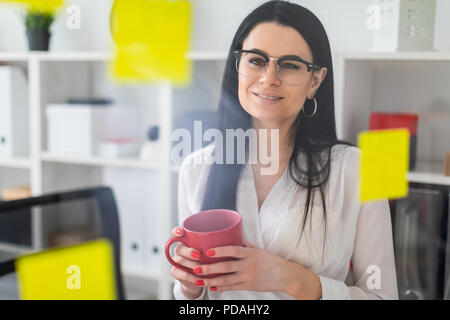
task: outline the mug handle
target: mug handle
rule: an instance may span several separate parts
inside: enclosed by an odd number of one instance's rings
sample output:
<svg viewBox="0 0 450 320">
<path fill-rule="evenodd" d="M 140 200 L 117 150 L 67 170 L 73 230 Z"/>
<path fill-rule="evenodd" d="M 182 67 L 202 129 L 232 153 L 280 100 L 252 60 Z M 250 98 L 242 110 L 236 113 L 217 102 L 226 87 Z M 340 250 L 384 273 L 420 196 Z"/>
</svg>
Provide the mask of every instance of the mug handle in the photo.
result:
<svg viewBox="0 0 450 320">
<path fill-rule="evenodd" d="M 192 274 L 193 272 L 194 271 L 190 268 L 184 266 L 174 261 L 170 255 L 170 248 L 172 244 L 176 242 L 180 242 L 183 243 L 183 241 L 184 235 L 180 237 L 178 236 L 174 236 L 166 242 L 165 249 L 165 254 L 168 261 L 174 266 L 182 270 Z"/>
</svg>

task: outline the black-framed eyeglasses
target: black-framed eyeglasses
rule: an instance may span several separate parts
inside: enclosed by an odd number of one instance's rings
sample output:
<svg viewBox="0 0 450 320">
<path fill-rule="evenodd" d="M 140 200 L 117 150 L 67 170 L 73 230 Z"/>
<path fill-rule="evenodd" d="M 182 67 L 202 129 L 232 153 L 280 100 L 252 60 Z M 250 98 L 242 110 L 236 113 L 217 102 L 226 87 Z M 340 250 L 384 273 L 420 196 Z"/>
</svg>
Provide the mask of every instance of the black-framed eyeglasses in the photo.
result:
<svg viewBox="0 0 450 320">
<path fill-rule="evenodd" d="M 267 66 L 270 60 L 276 61 L 277 65 L 277 73 L 280 80 L 290 85 L 301 85 L 305 83 L 308 77 L 309 72 L 321 69 L 321 67 L 305 60 L 298 56 L 294 55 L 289 55 L 278 58 L 270 57 L 262 51 L 255 49 L 249 50 L 237 49 L 233 51 L 233 53 L 236 59 L 236 69 L 238 73 L 248 78 L 256 78 L 258 77 L 267 70 Z"/>
</svg>

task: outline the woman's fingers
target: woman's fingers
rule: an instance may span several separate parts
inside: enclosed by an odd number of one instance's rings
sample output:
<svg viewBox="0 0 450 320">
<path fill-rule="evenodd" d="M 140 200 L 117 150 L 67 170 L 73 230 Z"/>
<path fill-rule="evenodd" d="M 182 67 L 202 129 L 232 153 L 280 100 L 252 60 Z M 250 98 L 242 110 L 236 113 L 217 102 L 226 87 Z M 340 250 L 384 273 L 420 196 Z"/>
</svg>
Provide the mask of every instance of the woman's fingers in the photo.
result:
<svg viewBox="0 0 450 320">
<path fill-rule="evenodd" d="M 213 287 L 218 287 L 234 285 L 239 283 L 243 283 L 247 282 L 244 274 L 240 272 L 235 272 L 233 273 L 224 275 L 212 278 L 205 278 L 204 281 L 204 286 L 210 287 L 215 286 Z"/>
<path fill-rule="evenodd" d="M 192 274 L 180 269 L 176 267 L 172 267 L 171 269 L 171 273 L 173 277 L 181 283 L 186 286 L 194 287 L 198 287 L 202 285 L 203 283 L 203 279 L 199 277 L 197 277 Z"/>
<path fill-rule="evenodd" d="M 177 255 L 181 255 L 188 258 L 192 259 L 197 260 L 200 258 L 200 253 L 197 249 L 190 248 L 181 243 L 179 244 L 178 244 L 175 250 L 175 254 Z M 172 232 L 175 236 L 180 237 L 184 235 L 184 230 L 180 227 L 176 227 L 172 229 Z"/>
<path fill-rule="evenodd" d="M 254 245 L 246 240 L 247 239 L 243 239 L 244 246 L 247 247 L 256 249 L 260 249 Z"/>
<path fill-rule="evenodd" d="M 212 248 L 208 250 L 206 254 L 210 257 L 232 257 L 242 259 L 248 257 L 251 253 L 253 249 L 254 248 L 250 248 L 239 246 L 222 246 L 220 247 Z"/>
<path fill-rule="evenodd" d="M 242 262 L 238 260 L 233 260 L 235 261 L 228 261 L 220 262 L 209 264 L 199 265 L 199 268 L 195 267 L 191 269 L 195 268 L 194 273 L 202 275 L 226 273 L 230 273 L 240 271 L 242 268 Z"/>
<path fill-rule="evenodd" d="M 179 237 L 183 236 L 184 232 L 182 228 L 180 227 L 176 227 L 172 229 L 172 234 Z"/>
<path fill-rule="evenodd" d="M 189 259 L 195 260 L 199 260 L 199 259 L 201 255 L 199 251 L 193 248 L 191 248 L 181 243 L 175 247 L 174 255 L 179 255 L 185 257 Z"/>
<path fill-rule="evenodd" d="M 190 259 L 184 257 L 179 255 L 173 257 L 173 260 L 177 263 L 188 268 L 193 269 L 199 266 L 200 264 L 200 263 Z"/>
<path fill-rule="evenodd" d="M 177 263 L 188 268 L 194 269 L 200 265 L 198 261 L 201 255 L 199 251 L 195 249 L 189 247 L 180 242 L 175 248 L 174 253 L 173 260 Z M 204 284 L 201 278 L 194 275 L 193 274 L 180 269 L 175 266 L 171 268 L 171 273 L 173 277 L 177 280 L 184 286 L 190 288 L 190 290 L 195 290 Z M 175 227 L 171 232 L 177 237 L 181 237 L 185 234 L 181 227 Z"/>
</svg>

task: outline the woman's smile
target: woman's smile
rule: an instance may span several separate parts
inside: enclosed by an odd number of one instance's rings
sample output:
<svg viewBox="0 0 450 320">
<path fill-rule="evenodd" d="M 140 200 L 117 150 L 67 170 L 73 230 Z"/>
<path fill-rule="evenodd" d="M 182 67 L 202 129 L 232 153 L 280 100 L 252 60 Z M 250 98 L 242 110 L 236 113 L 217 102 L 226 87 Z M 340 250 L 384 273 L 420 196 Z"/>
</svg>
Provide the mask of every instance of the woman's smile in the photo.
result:
<svg viewBox="0 0 450 320">
<path fill-rule="evenodd" d="M 283 97 L 277 95 L 271 94 L 266 94 L 259 92 L 253 92 L 253 94 L 258 102 L 262 104 L 270 105 L 277 104 L 281 99 L 282 101 Z"/>
</svg>

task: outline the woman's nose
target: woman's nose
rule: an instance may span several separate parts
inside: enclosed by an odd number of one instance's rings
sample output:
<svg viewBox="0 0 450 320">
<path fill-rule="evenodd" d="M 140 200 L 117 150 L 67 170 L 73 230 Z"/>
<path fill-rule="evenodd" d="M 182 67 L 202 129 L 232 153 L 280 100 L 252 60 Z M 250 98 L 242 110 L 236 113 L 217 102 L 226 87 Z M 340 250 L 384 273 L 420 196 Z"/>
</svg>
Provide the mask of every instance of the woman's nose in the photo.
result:
<svg viewBox="0 0 450 320">
<path fill-rule="evenodd" d="M 269 61 L 266 65 L 265 69 L 260 76 L 259 79 L 260 82 L 265 82 L 271 84 L 278 84 L 278 86 L 281 82 L 278 75 L 277 69 L 277 65 L 276 61 Z"/>
</svg>

